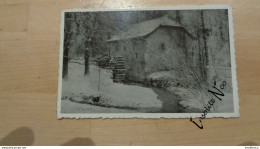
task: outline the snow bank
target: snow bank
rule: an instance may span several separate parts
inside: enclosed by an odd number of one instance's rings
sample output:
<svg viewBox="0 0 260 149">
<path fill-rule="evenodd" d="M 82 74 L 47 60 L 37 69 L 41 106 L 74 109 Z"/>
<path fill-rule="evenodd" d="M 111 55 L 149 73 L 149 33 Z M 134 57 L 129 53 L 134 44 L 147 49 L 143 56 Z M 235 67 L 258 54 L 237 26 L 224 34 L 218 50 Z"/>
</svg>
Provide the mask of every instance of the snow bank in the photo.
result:
<svg viewBox="0 0 260 149">
<path fill-rule="evenodd" d="M 108 108 L 104 107 L 100 107 L 92 105 L 86 104 L 82 104 L 74 102 L 72 102 L 68 100 L 62 100 L 61 105 L 62 109 L 61 110 L 62 113 L 94 113 L 131 113 L 136 112 L 136 111 L 125 109 Z"/>
<path fill-rule="evenodd" d="M 151 109 L 158 110 L 162 107 L 162 102 L 157 99 L 157 94 L 153 92 L 153 90 L 149 88 L 142 87 L 135 85 L 126 85 L 118 83 L 114 83 L 111 78 L 112 73 L 110 70 L 102 69 L 94 65 L 90 65 L 89 69 L 89 74 L 86 76 L 84 76 L 84 65 L 77 63 L 69 63 L 69 80 L 63 80 L 62 90 L 62 94 L 63 98 L 70 97 L 76 97 L 74 98 L 82 97 L 81 100 L 85 96 L 101 96 L 99 103 L 103 106 L 126 107 L 137 108 L 147 108 Z M 100 71 L 100 83 L 98 88 L 99 76 Z M 80 100 L 79 98 L 74 100 Z M 99 87 L 99 92 L 98 90 Z"/>
<path fill-rule="evenodd" d="M 169 90 L 172 92 L 173 92 L 182 97 L 182 100 L 178 103 L 184 107 L 188 107 L 192 108 L 201 109 L 202 112 L 204 110 L 204 106 L 208 104 L 208 100 L 209 102 L 212 98 L 208 92 L 206 91 L 195 90 L 180 88 L 172 87 L 167 90 Z M 211 107 L 211 112 L 216 113 L 223 113 L 234 112 L 233 105 L 233 98 L 232 94 L 227 93 L 223 93 L 226 95 L 220 98 L 222 99 L 221 101 L 217 99 L 217 98 L 213 96 L 214 100 L 215 98 L 215 102 L 214 104 L 212 109 Z"/>
<path fill-rule="evenodd" d="M 230 113 L 234 112 L 233 99 L 233 95 L 229 93 L 230 94 L 225 93 L 225 96 L 221 97 L 222 100 L 221 101 L 217 99 L 214 105 L 215 110 L 214 112 L 226 113 Z"/>
<path fill-rule="evenodd" d="M 159 72 L 155 72 L 148 75 L 147 78 L 148 78 L 151 79 L 149 78 L 154 79 L 164 79 L 173 78 L 176 76 L 172 73 L 174 72 L 168 71 L 157 71 Z"/>
<path fill-rule="evenodd" d="M 175 74 L 169 71 L 159 71 L 161 72 L 156 72 L 151 74 L 147 77 L 148 79 L 167 80 L 170 85 L 166 87 L 167 90 L 180 96 L 182 100 L 178 103 L 182 106 L 188 108 L 192 108 L 197 109 L 203 111 L 205 106 L 212 97 L 207 90 L 206 88 L 205 90 L 199 89 L 192 89 L 192 87 L 188 86 L 185 88 L 180 86 L 178 87 L 175 86 L 176 82 L 180 81 L 181 82 L 187 81 L 190 78 L 186 77 L 185 79 L 188 79 L 186 80 L 179 80 L 174 78 Z M 215 101 L 214 105 L 211 112 L 215 112 L 217 113 L 219 112 L 224 113 L 229 112 L 233 112 L 233 97 L 231 93 L 232 89 L 232 83 L 230 79 L 229 81 L 229 77 L 231 72 L 227 71 L 223 71 L 223 75 L 227 83 L 227 85 L 224 90 L 221 91 L 226 95 L 222 97 L 221 96 L 222 100 L 221 101 L 214 97 Z M 217 84 L 223 83 L 222 82 L 222 81 L 218 81 Z M 228 68 L 224 67 L 222 69 L 226 70 Z"/>
<path fill-rule="evenodd" d="M 203 108 L 203 98 L 206 98 L 204 97 L 203 97 L 203 93 L 197 92 L 199 93 L 195 93 L 195 92 L 188 89 L 177 87 L 170 87 L 166 89 L 169 90 L 169 91 L 174 93 L 180 96 L 181 96 L 181 101 L 178 103 L 184 107 L 190 108 L 201 109 Z"/>
</svg>

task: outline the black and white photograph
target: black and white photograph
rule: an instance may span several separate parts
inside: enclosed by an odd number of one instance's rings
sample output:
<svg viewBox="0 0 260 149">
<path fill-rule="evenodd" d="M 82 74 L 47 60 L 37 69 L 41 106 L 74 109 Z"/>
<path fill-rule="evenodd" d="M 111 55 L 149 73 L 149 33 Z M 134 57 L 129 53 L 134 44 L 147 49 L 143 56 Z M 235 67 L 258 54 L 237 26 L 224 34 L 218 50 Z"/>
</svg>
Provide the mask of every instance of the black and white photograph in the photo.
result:
<svg viewBox="0 0 260 149">
<path fill-rule="evenodd" d="M 201 5 L 203 6 L 160 7 L 131 8 L 123 9 L 76 9 L 63 11 L 61 17 L 59 88 L 57 107 L 58 118 L 181 118 L 198 117 L 202 115 L 203 118 L 222 117 L 239 117 L 239 112 L 236 73 L 235 51 L 234 46 L 232 8 L 225 5 Z"/>
</svg>

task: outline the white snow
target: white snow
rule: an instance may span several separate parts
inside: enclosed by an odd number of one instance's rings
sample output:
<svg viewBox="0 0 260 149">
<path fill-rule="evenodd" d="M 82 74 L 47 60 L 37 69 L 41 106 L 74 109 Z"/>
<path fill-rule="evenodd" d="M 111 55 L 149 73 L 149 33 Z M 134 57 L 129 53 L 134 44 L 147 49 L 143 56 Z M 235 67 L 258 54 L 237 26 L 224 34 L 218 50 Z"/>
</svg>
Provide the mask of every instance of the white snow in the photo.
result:
<svg viewBox="0 0 260 149">
<path fill-rule="evenodd" d="M 225 96 L 221 97 L 222 100 L 221 101 L 217 99 L 214 100 L 216 101 L 214 105 L 215 110 L 214 112 L 226 113 L 230 113 L 234 112 L 233 99 L 233 95 L 229 93 L 225 93 Z"/>
<path fill-rule="evenodd" d="M 139 86 L 135 85 L 126 85 L 118 83 L 114 83 L 111 78 L 112 75 L 111 70 L 103 69 L 98 67 L 93 64 L 90 64 L 89 69 L 89 74 L 86 76 L 84 76 L 84 61 L 78 60 L 79 63 L 69 63 L 69 69 L 68 80 L 63 79 L 62 86 L 62 98 L 71 97 L 79 101 L 81 97 L 86 96 L 101 96 L 100 101 L 99 101 L 103 106 L 106 105 L 112 107 L 127 107 L 139 109 L 140 108 L 145 108 L 159 110 L 162 106 L 162 102 L 157 99 L 157 95 L 152 89 Z M 68 104 L 68 101 L 62 100 L 63 104 L 62 109 L 66 107 L 64 104 Z M 99 90 L 98 92 L 99 73 L 100 71 L 100 79 Z M 82 105 L 87 105 L 86 103 Z"/>
<path fill-rule="evenodd" d="M 149 78 L 150 80 L 150 78 L 155 80 L 156 79 L 163 79 L 174 78 L 175 76 L 173 72 L 169 71 L 157 71 L 159 72 L 155 72 L 148 75 L 147 78 Z"/>
<path fill-rule="evenodd" d="M 166 89 L 169 90 L 169 91 L 174 93 L 182 97 L 182 100 L 178 103 L 184 107 L 188 107 L 198 109 L 202 109 L 203 107 L 203 98 L 206 98 L 201 96 L 203 96 L 203 93 L 199 92 L 191 91 L 193 90 L 177 87 L 170 87 Z"/>
<path fill-rule="evenodd" d="M 189 107 L 203 110 L 203 107 L 208 104 L 208 100 L 209 102 L 212 98 L 208 92 L 206 91 L 194 90 L 182 88 L 171 87 L 167 89 L 177 94 L 182 97 L 182 100 L 178 103 L 184 107 Z M 226 95 L 224 96 L 218 96 L 223 100 L 220 100 L 214 96 L 213 95 L 213 100 L 214 98 L 215 102 L 213 106 L 215 108 L 211 108 L 211 112 L 218 113 L 223 113 L 234 112 L 233 105 L 233 98 L 232 94 L 228 93 L 223 93 Z"/>
<path fill-rule="evenodd" d="M 109 108 L 96 106 L 88 104 L 82 104 L 74 102 L 72 102 L 69 100 L 62 100 L 61 104 L 62 109 L 61 110 L 62 113 L 122 113 L 126 112 L 129 113 L 136 112 L 136 111 L 124 109 Z"/>
<path fill-rule="evenodd" d="M 114 113 L 123 112 L 141 112 L 146 111 L 144 109 L 159 111 L 162 107 L 162 102 L 157 99 L 157 95 L 152 89 L 135 85 L 126 85 L 119 83 L 114 83 L 111 78 L 111 70 L 102 69 L 93 64 L 90 65 L 90 71 L 88 75 L 84 77 L 84 60 L 75 60 L 69 63 L 69 80 L 63 80 L 62 99 L 62 112 L 67 113 L 92 113 L 109 112 Z M 203 109 L 203 108 L 211 98 L 206 90 L 198 90 L 200 89 L 193 90 L 189 88 L 175 87 L 172 86 L 167 88 L 167 90 L 173 93 L 178 95 L 182 98 L 179 104 L 183 106 L 188 108 Z M 222 101 L 219 101 L 216 97 L 215 100 L 214 107 L 211 112 L 219 112 L 223 113 L 228 112 L 233 112 L 233 99 L 232 94 L 224 92 L 226 96 L 222 97 Z M 148 78 L 159 79 L 163 79 L 170 80 L 174 76 L 171 72 L 167 71 L 160 71 L 149 75 Z M 88 96 L 101 97 L 99 102 L 100 106 L 88 104 L 76 103 L 82 101 L 84 96 Z M 100 79 L 99 92 L 98 90 L 99 70 L 100 72 Z M 67 100 L 73 98 L 74 102 Z M 127 107 L 130 109 L 123 109 L 123 107 Z"/>
<path fill-rule="evenodd" d="M 193 89 L 190 87 L 187 88 L 170 86 L 171 87 L 167 87 L 167 90 L 180 96 L 182 100 L 178 103 L 184 107 L 199 109 L 203 110 L 204 108 L 203 107 L 208 104 L 208 101 L 212 99 L 212 95 L 211 97 L 207 90 L 208 89 L 201 90 L 203 89 Z M 225 90 L 221 91 L 226 95 L 222 97 L 221 96 L 222 100 L 221 101 L 214 97 L 215 101 L 213 108 L 212 107 L 211 112 L 224 113 L 230 112 L 234 112 L 233 109 L 233 97 L 231 93 L 230 94 L 230 90 L 232 90 L 231 82 L 231 78 L 227 77 L 230 76 L 231 71 L 224 71 L 221 73 L 224 77 L 226 79 L 220 78 L 219 79 L 225 80 L 227 83 Z M 175 79 L 171 79 L 175 77 L 174 73 L 170 71 L 158 71 L 160 72 L 155 72 L 149 75 L 148 76 L 147 78 L 157 79 L 162 80 L 166 80 L 172 83 Z M 221 81 L 217 81 L 217 84 L 221 84 L 223 82 Z M 228 68 L 226 67 L 220 67 L 225 70 Z"/>
</svg>

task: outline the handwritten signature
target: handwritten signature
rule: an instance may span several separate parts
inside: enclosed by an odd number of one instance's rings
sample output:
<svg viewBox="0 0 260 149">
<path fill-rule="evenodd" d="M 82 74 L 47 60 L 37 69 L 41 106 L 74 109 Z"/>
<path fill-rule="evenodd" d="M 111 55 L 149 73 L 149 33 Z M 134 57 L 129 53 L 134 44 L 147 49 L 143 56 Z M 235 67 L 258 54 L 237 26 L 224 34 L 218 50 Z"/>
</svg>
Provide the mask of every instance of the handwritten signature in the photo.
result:
<svg viewBox="0 0 260 149">
<path fill-rule="evenodd" d="M 199 119 L 200 125 L 196 123 L 196 122 L 192 120 L 192 117 L 190 117 L 190 122 L 193 122 L 198 128 L 203 129 L 202 119 L 205 119 L 207 114 L 210 110 L 213 105 L 214 105 L 215 101 L 215 99 L 213 98 L 207 102 L 209 103 L 203 107 L 205 108 L 205 109 L 201 115 L 201 117 Z M 221 101 L 222 99 L 218 96 L 225 96 L 223 92 L 222 93 L 220 89 L 224 89 L 226 85 L 226 83 L 224 80 L 220 86 L 220 88 L 219 90 L 216 86 L 216 81 L 214 81 L 214 83 L 213 87 L 215 90 L 216 91 L 209 90 L 207 91 L 216 97 L 217 99 Z"/>
</svg>

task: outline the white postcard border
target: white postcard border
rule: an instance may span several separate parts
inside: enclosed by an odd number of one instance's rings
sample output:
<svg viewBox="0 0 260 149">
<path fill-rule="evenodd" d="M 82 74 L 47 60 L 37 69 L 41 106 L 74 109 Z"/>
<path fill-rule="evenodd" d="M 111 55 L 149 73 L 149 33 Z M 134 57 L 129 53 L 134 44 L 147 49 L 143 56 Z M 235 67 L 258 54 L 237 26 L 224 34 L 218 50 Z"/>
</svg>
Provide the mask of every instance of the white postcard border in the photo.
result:
<svg viewBox="0 0 260 149">
<path fill-rule="evenodd" d="M 186 10 L 209 9 L 228 9 L 229 28 L 230 48 L 231 61 L 232 79 L 233 94 L 234 112 L 232 113 L 208 113 L 206 117 L 207 118 L 219 117 L 226 118 L 233 118 L 240 117 L 239 110 L 239 105 L 238 90 L 236 70 L 236 61 L 234 43 L 234 33 L 233 22 L 232 7 L 229 5 L 189 5 L 185 6 L 172 6 L 150 7 L 138 7 L 116 8 L 107 8 L 85 9 L 73 9 L 65 10 L 61 12 L 60 36 L 59 66 L 58 87 L 57 113 L 58 119 L 67 118 L 78 118 L 76 119 L 83 118 L 191 118 L 200 117 L 202 113 L 61 113 L 61 103 L 62 83 L 62 79 L 63 57 L 63 51 L 64 29 L 64 16 L 65 12 L 81 12 L 90 11 L 94 12 L 101 11 L 127 11 L 132 10 L 130 11 L 141 10 Z"/>
</svg>

